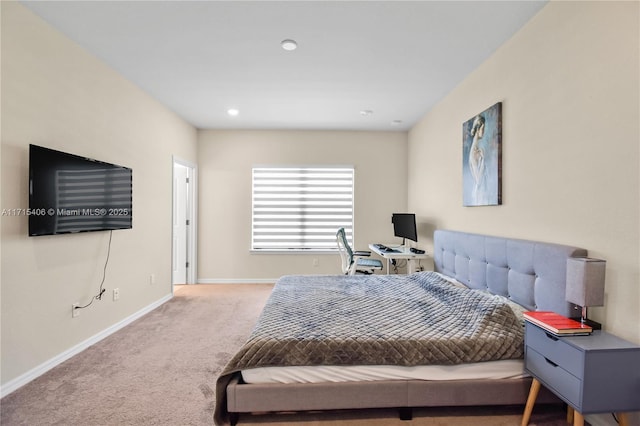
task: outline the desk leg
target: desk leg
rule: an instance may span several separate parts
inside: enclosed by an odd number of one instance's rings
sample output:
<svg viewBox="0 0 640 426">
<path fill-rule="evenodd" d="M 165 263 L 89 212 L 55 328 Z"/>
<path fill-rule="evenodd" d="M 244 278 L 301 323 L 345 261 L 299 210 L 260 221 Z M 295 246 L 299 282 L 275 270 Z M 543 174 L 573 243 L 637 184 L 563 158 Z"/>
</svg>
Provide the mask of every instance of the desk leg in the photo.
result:
<svg viewBox="0 0 640 426">
<path fill-rule="evenodd" d="M 574 420 L 574 410 L 571 406 L 567 405 L 567 418 L 566 420 L 568 424 L 572 424 Z"/>
<path fill-rule="evenodd" d="M 407 274 L 411 274 L 415 272 L 415 260 L 413 259 L 407 259 Z"/>
<path fill-rule="evenodd" d="M 387 271 L 386 272 L 388 276 L 390 274 L 390 270 L 391 260 L 388 258 L 386 258 L 386 267 Z"/>
<path fill-rule="evenodd" d="M 527 426 L 529 422 L 533 407 L 540 389 L 541 384 L 538 380 L 534 378 L 531 385 L 529 395 L 526 404 L 521 426 Z"/>
</svg>

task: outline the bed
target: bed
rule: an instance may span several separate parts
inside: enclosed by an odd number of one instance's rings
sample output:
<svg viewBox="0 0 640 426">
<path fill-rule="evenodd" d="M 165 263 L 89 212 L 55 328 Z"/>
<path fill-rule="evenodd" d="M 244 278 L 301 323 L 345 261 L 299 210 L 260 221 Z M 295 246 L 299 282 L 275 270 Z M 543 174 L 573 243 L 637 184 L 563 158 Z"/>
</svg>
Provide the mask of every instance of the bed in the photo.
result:
<svg viewBox="0 0 640 426">
<path fill-rule="evenodd" d="M 240 413 L 375 408 L 398 408 L 402 419 L 411 419 L 411 407 L 525 404 L 531 380 L 522 373 L 523 333 L 521 312 L 525 310 L 551 310 L 568 316 L 575 307 L 565 301 L 566 262 L 569 257 L 587 257 L 587 250 L 569 246 L 437 229 L 434 233 L 434 271 L 403 276 L 285 276 L 278 281 L 248 341 L 231 360 L 216 382 L 215 424 L 237 424 Z M 539 394 L 538 402 L 557 401 L 552 394 Z"/>
</svg>

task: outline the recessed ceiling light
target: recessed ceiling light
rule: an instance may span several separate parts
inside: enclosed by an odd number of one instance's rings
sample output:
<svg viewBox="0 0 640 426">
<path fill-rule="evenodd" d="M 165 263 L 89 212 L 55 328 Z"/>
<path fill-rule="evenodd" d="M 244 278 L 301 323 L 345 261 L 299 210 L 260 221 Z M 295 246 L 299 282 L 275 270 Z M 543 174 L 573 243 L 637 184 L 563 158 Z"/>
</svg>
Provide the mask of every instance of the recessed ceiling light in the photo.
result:
<svg viewBox="0 0 640 426">
<path fill-rule="evenodd" d="M 295 50 L 297 47 L 297 42 L 294 40 L 290 39 L 286 39 L 281 42 L 281 46 L 284 50 L 291 51 Z"/>
<path fill-rule="evenodd" d="M 361 110 L 360 113 L 360 115 L 365 116 L 369 116 L 373 114 L 373 111 L 371 110 Z"/>
<path fill-rule="evenodd" d="M 230 116 L 234 116 L 234 117 L 238 115 L 239 114 L 239 110 L 234 108 L 231 108 L 227 110 L 227 114 Z"/>
</svg>

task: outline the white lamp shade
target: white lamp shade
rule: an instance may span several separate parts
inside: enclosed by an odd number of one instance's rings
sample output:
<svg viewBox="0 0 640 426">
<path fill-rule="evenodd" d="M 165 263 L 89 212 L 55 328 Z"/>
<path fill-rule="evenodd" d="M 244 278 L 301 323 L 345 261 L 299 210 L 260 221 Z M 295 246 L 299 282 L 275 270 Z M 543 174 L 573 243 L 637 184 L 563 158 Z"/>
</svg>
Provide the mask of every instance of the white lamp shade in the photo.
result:
<svg viewBox="0 0 640 426">
<path fill-rule="evenodd" d="M 567 262 L 566 300 L 570 302 L 583 307 L 604 305 L 604 292 L 606 261 L 600 259 L 586 258 L 569 258 Z"/>
</svg>

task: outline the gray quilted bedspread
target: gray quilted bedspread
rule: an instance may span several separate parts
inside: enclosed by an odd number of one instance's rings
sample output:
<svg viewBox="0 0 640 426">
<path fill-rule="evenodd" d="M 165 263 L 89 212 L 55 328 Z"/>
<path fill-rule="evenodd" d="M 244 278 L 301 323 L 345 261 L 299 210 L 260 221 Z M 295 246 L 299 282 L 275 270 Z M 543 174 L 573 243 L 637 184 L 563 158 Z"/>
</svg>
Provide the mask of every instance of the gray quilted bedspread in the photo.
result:
<svg viewBox="0 0 640 426">
<path fill-rule="evenodd" d="M 424 272 L 410 275 L 332 276 L 285 276 L 278 281 L 252 333 L 245 344 L 228 364 L 218 381 L 218 397 L 231 374 L 242 369 L 271 366 L 347 365 L 398 365 L 409 366 L 435 364 L 453 364 L 519 358 L 523 357 L 523 328 L 520 320 L 503 298 L 479 291 L 453 286 L 434 273 Z"/>
</svg>

